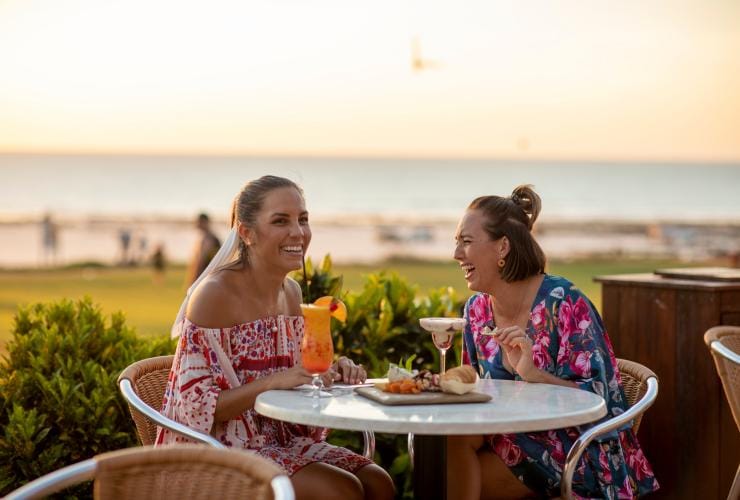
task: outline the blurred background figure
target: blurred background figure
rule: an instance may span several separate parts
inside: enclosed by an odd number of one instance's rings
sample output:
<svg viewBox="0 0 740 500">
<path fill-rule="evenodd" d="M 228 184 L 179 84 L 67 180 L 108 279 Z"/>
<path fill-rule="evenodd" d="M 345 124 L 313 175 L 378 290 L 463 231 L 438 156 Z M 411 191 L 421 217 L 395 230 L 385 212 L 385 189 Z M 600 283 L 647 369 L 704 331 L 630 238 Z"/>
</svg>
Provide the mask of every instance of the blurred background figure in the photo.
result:
<svg viewBox="0 0 740 500">
<path fill-rule="evenodd" d="M 137 251 L 133 258 L 137 264 L 140 263 L 143 265 L 145 265 L 147 261 L 148 252 L 149 248 L 149 242 L 146 233 L 142 231 L 139 231 L 137 242 L 138 251 Z M 155 254 L 157 250 L 155 247 Z"/>
<path fill-rule="evenodd" d="M 121 265 L 128 265 L 130 261 L 129 251 L 131 242 L 131 232 L 128 228 L 123 228 L 119 230 L 119 239 L 121 251 L 121 259 L 120 261 Z"/>
<path fill-rule="evenodd" d="M 164 284 L 166 264 L 166 258 L 164 250 L 164 243 L 158 243 L 155 248 L 151 256 L 151 261 L 153 272 L 153 283 L 157 286 L 161 286 Z"/>
<path fill-rule="evenodd" d="M 221 244 L 219 239 L 213 232 L 210 226 L 210 217 L 205 213 L 200 213 L 197 218 L 196 225 L 200 233 L 194 248 L 192 258 L 189 265 L 186 282 L 186 286 L 190 286 L 201 273 L 203 272 L 219 249 Z"/>
<path fill-rule="evenodd" d="M 42 235 L 42 266 L 48 267 L 57 265 L 58 229 L 56 224 L 53 220 L 50 213 L 46 213 L 43 218 L 41 223 Z"/>
</svg>

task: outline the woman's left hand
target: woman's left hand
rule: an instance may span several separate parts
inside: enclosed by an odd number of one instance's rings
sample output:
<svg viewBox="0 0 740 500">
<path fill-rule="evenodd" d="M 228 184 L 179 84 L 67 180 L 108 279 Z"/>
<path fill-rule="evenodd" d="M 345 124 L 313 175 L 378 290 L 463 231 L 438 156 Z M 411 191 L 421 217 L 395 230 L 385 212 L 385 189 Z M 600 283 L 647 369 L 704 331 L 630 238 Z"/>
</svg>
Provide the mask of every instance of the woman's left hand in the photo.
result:
<svg viewBox="0 0 740 500">
<path fill-rule="evenodd" d="M 502 329 L 499 334 L 494 337 L 497 342 L 503 347 L 503 353 L 512 369 L 521 376 L 523 380 L 528 380 L 528 375 L 537 370 L 533 360 L 532 351 L 532 341 L 521 327 L 517 326 L 510 326 Z"/>
<path fill-rule="evenodd" d="M 333 365 L 331 370 L 333 382 L 342 382 L 346 384 L 357 384 L 362 383 L 367 379 L 367 374 L 362 365 L 356 365 L 353 361 L 346 357 L 343 356 Z"/>
</svg>

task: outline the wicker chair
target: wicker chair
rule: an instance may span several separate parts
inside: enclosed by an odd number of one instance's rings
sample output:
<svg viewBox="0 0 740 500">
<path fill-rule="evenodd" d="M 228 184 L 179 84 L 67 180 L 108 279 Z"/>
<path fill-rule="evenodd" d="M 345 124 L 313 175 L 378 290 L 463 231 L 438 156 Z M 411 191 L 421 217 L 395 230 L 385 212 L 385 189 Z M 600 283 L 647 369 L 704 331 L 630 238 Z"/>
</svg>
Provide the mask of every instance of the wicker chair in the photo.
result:
<svg viewBox="0 0 740 500">
<path fill-rule="evenodd" d="M 704 334 L 704 339 L 712 355 L 736 424 L 740 431 L 740 327 L 734 326 L 718 326 L 710 329 Z M 740 499 L 740 465 L 739 465 L 727 499 L 732 500 Z"/>
<path fill-rule="evenodd" d="M 654 403 L 658 393 L 658 379 L 656 374 L 646 367 L 638 363 L 623 359 L 617 359 L 618 365 L 626 398 L 630 408 L 625 412 L 598 424 L 584 432 L 575 442 L 568 453 L 563 471 L 561 482 L 561 499 L 572 499 L 572 478 L 581 456 L 592 440 L 613 430 L 617 429 L 632 420 L 633 431 L 637 433 L 644 412 Z"/>
<path fill-rule="evenodd" d="M 175 356 L 170 355 L 150 358 L 135 362 L 126 368 L 121 374 L 118 379 L 119 388 L 127 402 L 141 442 L 145 446 L 154 444 L 158 425 L 201 443 L 208 444 L 217 448 L 227 448 L 222 443 L 210 436 L 190 428 L 166 417 L 157 411 L 161 407 L 170 370 Z"/>
<path fill-rule="evenodd" d="M 202 445 L 177 445 L 179 446 L 133 448 L 106 453 L 47 474 L 10 493 L 6 498 L 10 500 L 23 500 L 41 498 L 83 482 L 93 480 L 93 496 L 97 499 L 138 500 L 150 498 L 186 498 L 190 500 L 197 500 L 217 497 L 224 500 L 235 498 L 294 500 L 295 496 L 290 480 L 275 464 L 253 453 L 226 449 L 216 449 Z"/>
<path fill-rule="evenodd" d="M 145 359 L 136 362 L 127 367 L 118 378 L 119 389 L 128 403 L 131 414 L 136 426 L 139 438 L 143 445 L 151 445 L 155 443 L 157 425 L 161 426 L 198 442 L 204 443 L 219 448 L 226 448 L 222 443 L 210 436 L 194 430 L 162 415 L 158 410 L 161 406 L 170 370 L 174 359 L 173 355 Z M 373 431 L 363 431 L 364 437 L 364 446 L 363 455 L 372 460 L 374 455 L 375 447 L 375 437 Z"/>
</svg>

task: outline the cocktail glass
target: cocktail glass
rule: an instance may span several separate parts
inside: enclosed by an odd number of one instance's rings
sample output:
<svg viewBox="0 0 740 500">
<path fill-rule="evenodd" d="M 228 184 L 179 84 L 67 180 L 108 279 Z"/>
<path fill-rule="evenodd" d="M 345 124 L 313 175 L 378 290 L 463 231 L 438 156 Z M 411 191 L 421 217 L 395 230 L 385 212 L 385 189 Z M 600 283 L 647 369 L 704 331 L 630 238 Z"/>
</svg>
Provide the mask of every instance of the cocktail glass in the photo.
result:
<svg viewBox="0 0 740 500">
<path fill-rule="evenodd" d="M 315 400 L 322 396 L 327 397 L 332 395 L 321 391 L 323 387 L 323 382 L 320 375 L 325 372 L 331 367 L 334 353 L 330 326 L 331 312 L 329 306 L 320 306 L 312 304 L 301 304 L 301 308 L 304 319 L 304 333 L 301 345 L 302 366 L 311 373 L 313 390 L 310 394 Z"/>
<path fill-rule="evenodd" d="M 428 317 L 426 318 L 420 318 L 420 323 L 421 327 L 430 332 L 434 343 L 440 354 L 440 375 L 446 372 L 446 353 L 453 343 L 455 333 L 462 330 L 467 322 L 464 318 L 434 317 Z"/>
</svg>

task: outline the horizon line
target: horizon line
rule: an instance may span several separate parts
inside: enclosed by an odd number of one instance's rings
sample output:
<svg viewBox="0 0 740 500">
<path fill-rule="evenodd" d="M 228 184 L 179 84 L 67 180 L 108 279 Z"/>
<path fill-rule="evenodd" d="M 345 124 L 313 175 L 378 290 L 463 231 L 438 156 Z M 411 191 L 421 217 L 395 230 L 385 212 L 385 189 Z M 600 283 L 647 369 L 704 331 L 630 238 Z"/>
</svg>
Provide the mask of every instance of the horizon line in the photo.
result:
<svg viewBox="0 0 740 500">
<path fill-rule="evenodd" d="M 566 163 L 608 163 L 689 164 L 704 163 L 714 165 L 740 165 L 740 157 L 727 159 L 695 158 L 679 158 L 644 156 L 632 156 L 603 158 L 587 156 L 543 156 L 489 155 L 464 154 L 452 155 L 360 152 L 352 153 L 333 153 L 322 151 L 281 152 L 271 151 L 201 151 L 155 150 L 75 149 L 46 149 L 42 150 L 16 149 L 6 150 L 0 149 L 0 156 L 70 156 L 131 157 L 216 158 L 264 158 L 287 159 L 334 159 L 361 160 L 365 159 L 380 160 L 424 160 L 441 161 L 460 160 L 532 163 L 543 162 Z"/>
</svg>

